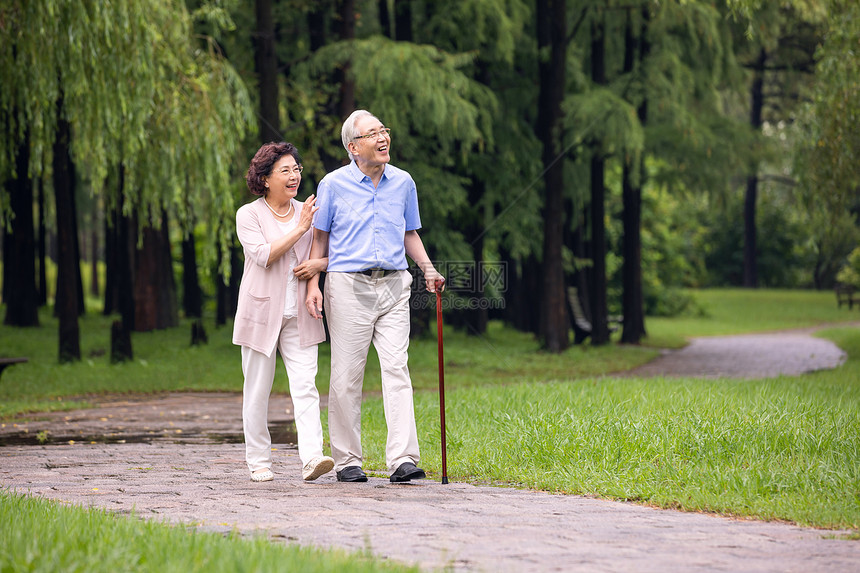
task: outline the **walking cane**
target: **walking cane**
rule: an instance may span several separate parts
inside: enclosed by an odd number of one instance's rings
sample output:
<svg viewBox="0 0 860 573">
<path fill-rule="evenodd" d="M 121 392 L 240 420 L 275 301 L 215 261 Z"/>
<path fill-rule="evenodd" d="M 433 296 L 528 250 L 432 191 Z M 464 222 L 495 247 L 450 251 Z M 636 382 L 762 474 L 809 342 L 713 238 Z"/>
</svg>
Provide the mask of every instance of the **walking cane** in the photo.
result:
<svg viewBox="0 0 860 573">
<path fill-rule="evenodd" d="M 442 475 L 442 484 L 448 484 L 447 472 L 446 447 L 445 408 L 444 387 L 444 371 L 443 338 L 442 307 L 441 298 L 441 290 L 444 283 L 444 279 L 439 279 L 435 283 L 438 347 L 438 360 L 439 382 L 441 433 Z"/>
</svg>

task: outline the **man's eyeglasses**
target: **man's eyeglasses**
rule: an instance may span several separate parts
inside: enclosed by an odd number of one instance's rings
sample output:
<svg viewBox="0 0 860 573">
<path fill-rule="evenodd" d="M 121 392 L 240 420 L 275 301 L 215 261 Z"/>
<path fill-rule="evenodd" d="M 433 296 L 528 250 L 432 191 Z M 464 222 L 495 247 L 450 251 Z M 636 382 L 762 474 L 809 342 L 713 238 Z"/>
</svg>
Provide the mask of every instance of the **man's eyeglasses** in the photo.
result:
<svg viewBox="0 0 860 573">
<path fill-rule="evenodd" d="M 390 128 L 383 128 L 378 131 L 373 131 L 367 134 L 354 137 L 353 140 L 367 139 L 370 138 L 375 139 L 382 135 L 388 137 L 390 134 Z"/>
<path fill-rule="evenodd" d="M 286 167 L 281 169 L 279 173 L 283 175 L 288 175 L 292 173 L 296 175 L 300 175 L 303 170 L 303 165 L 298 165 L 291 169 Z"/>
</svg>

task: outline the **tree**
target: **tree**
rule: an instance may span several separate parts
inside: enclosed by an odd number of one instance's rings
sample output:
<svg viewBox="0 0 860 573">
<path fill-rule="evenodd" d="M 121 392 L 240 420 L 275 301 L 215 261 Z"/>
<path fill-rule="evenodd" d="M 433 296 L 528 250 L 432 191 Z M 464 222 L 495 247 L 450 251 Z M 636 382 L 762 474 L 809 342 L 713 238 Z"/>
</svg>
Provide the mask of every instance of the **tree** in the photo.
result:
<svg viewBox="0 0 860 573">
<path fill-rule="evenodd" d="M 641 244 L 642 191 L 645 177 L 645 163 L 643 155 L 625 154 L 623 162 L 622 188 L 623 206 L 623 270 L 623 281 L 622 307 L 623 327 L 621 341 L 628 344 L 637 344 L 646 333 L 645 326 Z M 633 75 L 634 71 L 639 71 L 640 81 L 644 80 L 643 65 L 650 51 L 650 40 L 648 36 L 648 23 L 650 19 L 650 8 L 644 4 L 640 10 L 642 23 L 637 35 L 634 28 L 637 17 L 632 8 L 628 9 L 625 27 L 625 42 L 624 73 Z M 640 87 L 637 94 L 627 96 L 637 108 L 638 122 L 644 127 L 647 121 L 648 101 Z"/>
<path fill-rule="evenodd" d="M 766 126 L 791 125 L 795 121 L 799 103 L 806 99 L 813 70 L 813 53 L 819 41 L 819 25 L 823 15 L 817 3 L 805 4 L 799 3 L 784 5 L 766 3 L 755 7 L 750 16 L 757 24 L 754 35 L 747 34 L 745 30 L 736 29 L 739 56 L 750 71 L 748 121 L 753 131 L 760 135 Z M 759 282 L 757 259 L 759 253 L 757 208 L 764 159 L 760 154 L 751 164 L 746 180 L 744 202 L 743 287 L 756 288 Z M 773 149 L 779 142 L 762 137 L 761 141 Z"/>
<path fill-rule="evenodd" d="M 810 103 L 804 108 L 800 118 L 796 168 L 800 184 L 798 188 L 800 203 L 814 222 L 811 240 L 816 254 L 814 282 L 817 289 L 832 285 L 839 268 L 860 239 L 860 232 L 857 227 L 857 217 L 860 212 L 860 173 L 856 167 L 860 162 L 860 135 L 856 129 L 860 116 L 860 67 L 856 53 L 860 32 L 860 8 L 853 2 L 835 1 L 823 35 L 824 39 L 816 53 L 815 75 L 816 80 Z"/>
<path fill-rule="evenodd" d="M 5 87 L 0 102 L 0 180 L 28 175 L 11 171 L 26 127 L 31 141 L 30 174 L 38 178 L 52 171 L 60 232 L 70 224 L 62 210 L 74 204 L 69 174 L 71 161 L 94 195 L 102 196 L 109 211 L 119 207 L 124 215 L 138 212 L 142 221 L 160 226 L 161 209 L 167 204 L 182 221 L 194 215 L 215 220 L 232 220 L 233 210 L 229 192 L 234 154 L 252 117 L 244 85 L 211 45 L 199 45 L 190 32 L 192 18 L 181 1 L 137 0 L 121 3 L 81 2 L 69 0 L 14 0 L 3 5 L 0 21 L 4 41 L 0 43 L 0 77 Z M 66 314 L 78 297 L 77 281 L 67 279 L 77 263 L 72 234 L 61 250 L 62 293 L 56 293 Z M 73 338 L 77 319 L 61 316 L 60 359 L 78 359 Z M 105 188 L 108 171 L 121 164 L 125 185 Z M 188 191 L 184 186 L 190 172 L 195 185 L 191 211 L 176 199 Z M 196 14 L 209 18 L 223 17 L 223 12 L 207 4 Z M 213 236 L 211 252 L 217 242 L 226 243 L 227 236 Z"/>
<path fill-rule="evenodd" d="M 272 11 L 272 0 L 255 0 L 256 28 L 254 38 L 256 71 L 259 99 L 259 135 L 261 144 L 282 140 L 280 122 L 278 88 L 278 64 L 275 49 L 275 22 Z"/>
<path fill-rule="evenodd" d="M 538 1 L 537 5 L 540 90 L 538 118 L 536 130 L 543 145 L 544 195 L 543 287 L 541 291 L 541 337 L 546 348 L 552 352 L 560 352 L 569 346 L 569 326 L 566 303 L 562 254 L 563 228 L 563 204 L 564 182 L 561 145 L 563 120 L 562 105 L 566 84 L 567 50 L 567 13 L 565 0 L 554 0 L 549 2 Z"/>
<path fill-rule="evenodd" d="M 35 254 L 35 233 L 33 221 L 33 198 L 32 181 L 26 174 L 29 167 L 29 138 L 25 136 L 17 153 L 15 170 L 22 175 L 8 181 L 12 220 L 4 227 L 3 246 L 3 301 L 6 305 L 4 324 L 12 326 L 38 326 L 38 291 L 36 287 Z"/>
</svg>

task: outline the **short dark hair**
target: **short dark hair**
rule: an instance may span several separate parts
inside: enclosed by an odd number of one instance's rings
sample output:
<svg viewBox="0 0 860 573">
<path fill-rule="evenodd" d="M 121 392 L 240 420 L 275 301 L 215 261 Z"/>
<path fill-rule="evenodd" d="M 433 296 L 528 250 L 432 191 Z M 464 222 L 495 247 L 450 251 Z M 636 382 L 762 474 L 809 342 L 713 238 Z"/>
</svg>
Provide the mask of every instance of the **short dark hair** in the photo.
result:
<svg viewBox="0 0 860 573">
<path fill-rule="evenodd" d="M 296 148 L 292 143 L 284 142 L 271 142 L 263 145 L 256 153 L 251 162 L 246 175 L 246 181 L 249 191 L 255 195 L 266 195 L 267 190 L 263 178 L 271 174 L 275 163 L 288 154 L 293 156 L 297 164 L 301 165 L 301 160 L 298 152 Z"/>
</svg>

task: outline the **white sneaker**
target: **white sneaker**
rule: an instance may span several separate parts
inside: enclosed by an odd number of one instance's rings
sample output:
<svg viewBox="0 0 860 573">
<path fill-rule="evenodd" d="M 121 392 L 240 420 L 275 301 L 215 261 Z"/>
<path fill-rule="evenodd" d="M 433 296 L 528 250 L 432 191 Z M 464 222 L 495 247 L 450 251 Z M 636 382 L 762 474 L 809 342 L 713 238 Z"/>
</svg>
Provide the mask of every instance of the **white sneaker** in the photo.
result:
<svg viewBox="0 0 860 573">
<path fill-rule="evenodd" d="M 310 460 L 303 468 L 302 473 L 304 481 L 311 481 L 332 470 L 334 466 L 334 461 L 331 457 L 323 456 L 318 456 Z"/>
<path fill-rule="evenodd" d="M 266 469 L 263 471 L 259 471 L 251 474 L 251 482 L 259 482 L 272 481 L 274 478 L 274 476 L 270 469 Z"/>
</svg>

